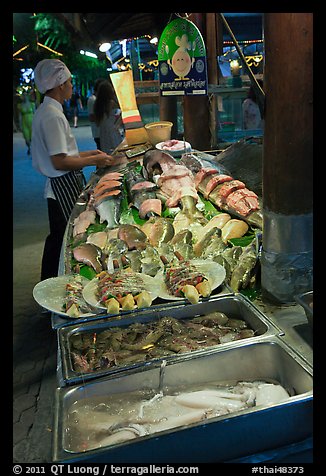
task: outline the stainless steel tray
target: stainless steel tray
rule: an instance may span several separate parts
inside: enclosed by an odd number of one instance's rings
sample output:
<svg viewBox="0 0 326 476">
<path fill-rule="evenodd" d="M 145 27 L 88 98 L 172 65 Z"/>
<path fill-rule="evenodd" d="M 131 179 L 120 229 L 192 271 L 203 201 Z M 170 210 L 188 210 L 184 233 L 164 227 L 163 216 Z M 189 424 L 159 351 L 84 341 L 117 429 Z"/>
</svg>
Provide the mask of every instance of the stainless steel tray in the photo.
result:
<svg viewBox="0 0 326 476">
<path fill-rule="evenodd" d="M 304 310 L 309 324 L 313 327 L 313 309 L 310 305 L 314 304 L 313 303 L 313 291 L 311 291 L 295 296 L 295 300 L 296 300 L 298 304 L 302 306 Z"/>
<path fill-rule="evenodd" d="M 101 370 L 81 373 L 74 370 L 71 354 L 71 338 L 77 334 L 90 333 L 99 333 L 105 330 L 120 327 L 125 327 L 136 322 L 145 323 L 155 321 L 163 317 L 168 316 L 178 319 L 189 319 L 200 315 L 204 315 L 214 311 L 219 311 L 224 313 L 230 318 L 243 319 L 254 332 L 256 336 L 244 339 L 254 341 L 263 336 L 282 335 L 283 331 L 274 324 L 265 316 L 246 298 L 240 295 L 224 295 L 211 300 L 193 305 L 182 305 L 152 310 L 137 314 L 137 318 L 126 316 L 118 320 L 113 320 L 109 322 L 102 322 L 79 324 L 58 329 L 59 357 L 61 360 L 61 367 L 63 384 L 71 384 L 91 379 L 105 375 L 114 374 L 123 370 L 133 370 L 141 366 L 148 366 L 157 361 L 161 361 L 163 358 L 169 360 L 175 360 L 186 354 L 175 354 L 142 362 L 135 362 L 128 365 L 115 367 Z M 210 346 L 207 348 L 224 347 L 238 345 L 241 340 Z M 203 349 L 185 353 L 191 355 L 202 352 Z"/>
<path fill-rule="evenodd" d="M 311 436 L 312 431 L 313 382 L 312 367 L 286 345 L 280 338 L 281 337 L 262 337 L 255 341 L 241 343 L 231 348 L 219 348 L 195 355 L 184 355 L 177 361 L 168 361 L 165 368 L 162 386 L 160 387 L 160 364 L 139 368 L 132 373 L 123 372 L 77 385 L 57 389 L 55 404 L 53 458 L 55 462 L 66 462 L 149 463 L 180 463 L 225 462 L 251 454 L 299 442 Z M 66 428 L 67 413 L 72 403 L 95 397 L 97 404 L 102 398 L 118 393 L 147 389 L 157 392 L 162 388 L 167 393 L 172 393 L 182 386 L 190 386 L 204 384 L 208 382 L 242 381 L 246 380 L 271 380 L 280 384 L 292 395 L 282 403 L 258 406 L 184 426 L 136 438 L 127 442 L 81 452 L 71 451 L 68 442 Z"/>
<path fill-rule="evenodd" d="M 90 316 L 78 318 L 79 319 L 73 318 L 62 317 L 58 314 L 52 313 L 51 320 L 52 329 L 56 330 L 62 327 L 69 326 L 77 324 L 78 325 L 85 323 L 89 323 L 97 321 L 108 322 L 114 321 L 127 318 L 135 320 L 138 320 L 138 314 L 146 312 L 155 313 L 163 309 L 179 307 L 185 305 L 190 305 L 189 301 L 186 299 L 171 301 L 164 301 L 158 297 L 151 306 L 150 308 L 144 309 L 137 309 L 126 311 L 120 311 L 119 314 L 113 315 L 109 315 L 104 311 L 101 313 Z M 214 299 L 219 296 L 234 295 L 234 294 L 226 285 L 222 284 L 214 292 L 209 298 L 202 298 L 199 304 Z"/>
</svg>

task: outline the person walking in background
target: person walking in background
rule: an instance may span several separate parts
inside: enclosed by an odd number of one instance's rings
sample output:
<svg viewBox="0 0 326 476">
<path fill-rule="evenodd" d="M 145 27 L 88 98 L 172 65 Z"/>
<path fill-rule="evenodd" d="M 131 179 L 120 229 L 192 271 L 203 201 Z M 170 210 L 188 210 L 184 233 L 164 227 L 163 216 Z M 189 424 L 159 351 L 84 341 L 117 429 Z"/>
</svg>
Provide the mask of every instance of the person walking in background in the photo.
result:
<svg viewBox="0 0 326 476">
<path fill-rule="evenodd" d="M 81 103 L 81 98 L 77 90 L 74 90 L 74 91 L 70 99 L 70 107 L 71 115 L 73 118 L 73 127 L 77 128 L 78 124 L 79 110 L 83 110 L 82 101 Z"/>
<path fill-rule="evenodd" d="M 71 97 L 72 93 L 71 73 L 65 64 L 57 59 L 46 59 L 39 62 L 34 71 L 35 84 L 39 91 L 45 95 L 43 101 L 36 110 L 33 120 L 32 129 L 32 165 L 37 171 L 46 177 L 44 196 L 47 200 L 50 232 L 46 239 L 42 259 L 41 280 L 57 276 L 62 242 L 67 223 L 77 199 L 85 185 L 85 178 L 82 171 L 82 167 L 94 165 L 99 168 L 110 166 L 113 161 L 113 157 L 99 150 L 94 150 L 79 152 L 75 138 L 72 132 L 68 121 L 63 112 L 63 102 Z"/>
<path fill-rule="evenodd" d="M 247 130 L 252 129 L 263 129 L 263 119 L 262 121 L 260 110 L 258 105 L 254 88 L 250 86 L 247 97 L 243 102 L 242 106 L 243 122 L 243 129 Z M 263 86 L 263 82 L 260 78 L 257 81 L 262 88 Z"/>
<path fill-rule="evenodd" d="M 101 150 L 105 151 L 106 153 L 111 154 L 118 145 L 123 141 L 124 137 L 123 131 L 121 132 L 122 123 L 121 116 L 121 112 L 112 84 L 107 80 L 100 82 L 97 92 L 96 99 L 94 105 L 94 113 L 95 121 L 99 129 Z"/>
<path fill-rule="evenodd" d="M 90 122 L 92 134 L 94 140 L 98 149 L 100 149 L 100 135 L 99 128 L 96 123 L 95 121 L 94 110 L 94 105 L 96 98 L 98 88 L 101 82 L 105 81 L 105 79 L 103 78 L 98 78 L 95 83 L 93 91 L 93 93 L 88 99 L 87 103 L 88 117 Z"/>
<path fill-rule="evenodd" d="M 20 104 L 18 104 L 19 118 L 19 122 L 27 148 L 27 154 L 30 155 L 31 142 L 32 132 L 32 124 L 33 118 L 35 111 L 35 103 L 31 101 L 29 92 L 24 92 L 22 95 L 22 100 Z"/>
<path fill-rule="evenodd" d="M 69 102 L 68 100 L 64 100 L 63 107 L 63 111 L 68 121 L 69 121 L 70 113 L 70 107 Z"/>
</svg>

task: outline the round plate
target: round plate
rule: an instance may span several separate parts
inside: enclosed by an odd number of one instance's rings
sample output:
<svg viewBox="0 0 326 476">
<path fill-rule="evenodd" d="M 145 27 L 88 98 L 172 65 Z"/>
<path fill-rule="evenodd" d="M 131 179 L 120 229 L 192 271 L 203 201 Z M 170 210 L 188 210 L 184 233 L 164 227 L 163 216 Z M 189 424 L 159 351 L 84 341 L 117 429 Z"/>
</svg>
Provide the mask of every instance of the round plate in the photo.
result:
<svg viewBox="0 0 326 476">
<path fill-rule="evenodd" d="M 175 149 L 162 148 L 165 142 L 161 142 L 157 144 L 156 145 L 155 147 L 159 150 L 161 150 L 173 156 L 174 157 L 179 157 L 183 154 L 186 153 L 191 152 L 192 148 L 190 143 L 182 141 L 178 141 L 181 148 L 179 149 L 173 150 Z"/>
<path fill-rule="evenodd" d="M 211 285 L 212 291 L 222 284 L 224 280 L 226 275 L 225 268 L 221 265 L 213 261 L 210 261 L 198 259 L 193 259 L 189 261 L 191 264 L 196 266 L 197 270 L 205 275 Z M 178 297 L 171 294 L 169 292 L 164 281 L 163 271 L 160 271 L 155 278 L 158 281 L 157 285 L 158 293 L 158 297 L 167 300 L 184 300 L 186 297 Z"/>
<path fill-rule="evenodd" d="M 88 282 L 88 284 L 84 287 L 83 292 L 83 296 L 86 302 L 95 308 L 103 310 L 108 310 L 105 306 L 99 303 L 96 295 L 98 279 L 96 276 L 95 278 Z M 144 291 L 148 291 L 151 295 L 153 302 L 157 298 L 157 294 L 158 288 L 156 280 L 152 277 L 148 275 L 141 273 L 134 273 L 135 275 L 140 277 L 144 283 Z M 137 308 L 135 305 L 135 309 Z"/>
<path fill-rule="evenodd" d="M 66 284 L 71 281 L 72 277 L 79 276 L 83 285 L 87 285 L 90 281 L 86 278 L 80 275 L 66 274 L 41 281 L 33 288 L 33 296 L 35 300 L 39 305 L 48 310 L 69 319 L 74 319 L 74 317 L 70 316 L 62 310 L 66 293 Z M 80 314 L 79 318 L 93 316 L 95 312 L 90 312 L 88 313 Z"/>
</svg>

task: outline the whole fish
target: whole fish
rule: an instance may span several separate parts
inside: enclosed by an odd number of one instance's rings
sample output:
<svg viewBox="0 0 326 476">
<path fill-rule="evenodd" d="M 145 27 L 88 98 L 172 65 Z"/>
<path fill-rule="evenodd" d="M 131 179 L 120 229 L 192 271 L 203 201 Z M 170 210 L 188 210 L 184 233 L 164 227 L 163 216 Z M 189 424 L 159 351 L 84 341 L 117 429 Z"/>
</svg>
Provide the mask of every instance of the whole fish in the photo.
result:
<svg viewBox="0 0 326 476">
<path fill-rule="evenodd" d="M 180 231 L 184 229 L 191 229 L 192 232 L 194 232 L 195 228 L 201 228 L 207 224 L 207 220 L 200 211 L 196 208 L 196 200 L 191 195 L 187 195 L 180 198 L 181 210 L 176 215 L 173 222 L 173 226 L 176 234 Z"/>
<path fill-rule="evenodd" d="M 96 212 L 93 210 L 86 209 L 85 211 L 81 212 L 79 216 L 74 220 L 73 225 L 73 237 L 74 237 L 81 234 L 85 232 L 90 224 L 94 224 L 96 219 Z"/>
<path fill-rule="evenodd" d="M 137 249 L 140 250 L 145 249 L 147 244 L 147 237 L 145 233 L 140 229 L 136 226 L 128 224 L 123 224 L 119 226 L 118 234 L 118 238 L 124 241 L 127 245 L 129 250 Z"/>
<path fill-rule="evenodd" d="M 173 238 L 174 234 L 174 229 L 172 224 L 169 219 L 161 217 L 155 217 L 157 218 L 152 217 L 142 226 L 142 230 L 148 238 L 149 243 L 153 246 L 159 247 L 163 242 L 169 242 Z"/>
<path fill-rule="evenodd" d="M 119 220 L 121 212 L 122 192 L 119 190 L 112 190 L 102 195 L 101 195 L 99 199 L 94 202 L 94 207 L 100 218 L 100 222 L 103 223 L 105 220 L 107 223 L 107 228 L 110 229 L 115 228 L 119 226 Z"/>
<path fill-rule="evenodd" d="M 145 179 L 143 175 L 137 169 L 135 166 L 128 169 L 124 176 L 125 178 L 126 187 L 130 202 L 130 205 L 138 209 L 140 217 L 144 219 L 150 217 L 150 216 L 161 215 L 162 207 L 161 200 L 156 197 L 156 190 L 157 188 L 155 183 Z"/>
<path fill-rule="evenodd" d="M 73 249 L 73 255 L 76 260 L 90 266 L 98 273 L 102 270 L 101 258 L 102 254 L 101 249 L 97 246 L 91 243 L 83 243 Z"/>
<path fill-rule="evenodd" d="M 230 286 L 234 292 L 238 292 L 242 288 L 246 288 L 249 284 L 250 280 L 253 275 L 253 272 L 258 260 L 257 252 L 255 243 L 253 242 L 245 248 L 240 256 L 237 264 L 234 268 L 232 273 L 230 282 Z"/>
<path fill-rule="evenodd" d="M 147 151 L 144 155 L 143 162 L 143 174 L 145 178 L 150 180 L 156 175 L 161 175 L 165 171 L 177 164 L 177 161 L 169 154 L 165 152 L 161 151 L 157 149 Z"/>
</svg>

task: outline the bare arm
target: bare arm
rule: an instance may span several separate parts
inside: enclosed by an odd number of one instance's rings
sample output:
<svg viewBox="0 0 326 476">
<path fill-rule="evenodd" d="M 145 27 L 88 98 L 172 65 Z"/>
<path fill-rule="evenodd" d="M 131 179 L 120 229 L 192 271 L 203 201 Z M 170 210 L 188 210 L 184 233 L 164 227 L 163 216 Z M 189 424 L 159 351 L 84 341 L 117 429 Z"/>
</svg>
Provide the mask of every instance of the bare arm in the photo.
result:
<svg viewBox="0 0 326 476">
<path fill-rule="evenodd" d="M 81 152 L 79 156 L 69 156 L 65 154 L 58 154 L 51 156 L 52 163 L 57 170 L 77 170 L 82 168 L 86 166 L 90 166 L 105 167 L 112 165 L 114 161 L 113 157 L 103 152 L 98 150 L 88 151 Z"/>
</svg>

